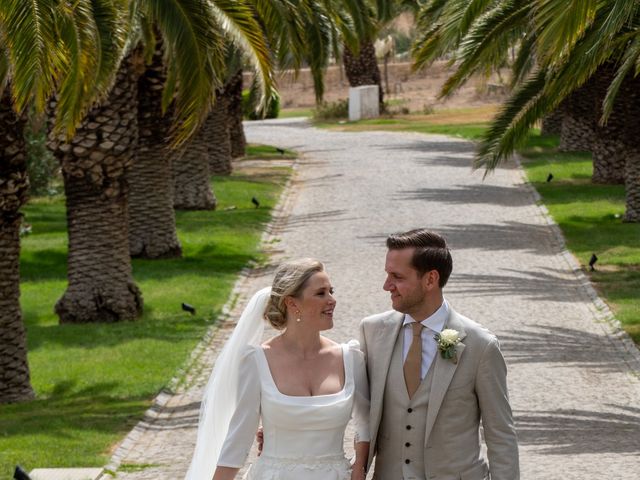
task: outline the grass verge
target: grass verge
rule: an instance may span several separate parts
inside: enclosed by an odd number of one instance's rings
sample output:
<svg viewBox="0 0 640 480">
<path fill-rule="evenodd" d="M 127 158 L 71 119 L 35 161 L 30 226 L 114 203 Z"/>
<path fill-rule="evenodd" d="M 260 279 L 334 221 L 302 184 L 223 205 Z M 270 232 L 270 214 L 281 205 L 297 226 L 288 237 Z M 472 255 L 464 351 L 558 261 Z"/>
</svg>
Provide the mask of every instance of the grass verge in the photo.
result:
<svg viewBox="0 0 640 480">
<path fill-rule="evenodd" d="M 591 184 L 592 163 L 590 154 L 557 152 L 559 138 L 551 136 L 542 137 L 536 129 L 532 134 L 521 151 L 523 167 L 528 179 L 540 194 L 552 217 L 562 230 L 568 248 L 582 265 L 587 265 L 593 252 L 599 257 L 595 272 L 585 271 L 600 294 L 610 307 L 623 327 L 636 343 L 640 344 L 640 250 L 640 224 L 621 223 L 625 205 L 624 187 L 620 185 L 609 186 Z M 495 106 L 465 109 L 445 110 L 429 115 L 411 115 L 352 122 L 339 121 L 317 123 L 321 127 L 349 131 L 382 130 L 444 134 L 476 141 L 481 137 L 495 111 Z M 549 173 L 553 173 L 553 181 L 546 182 Z"/>
<path fill-rule="evenodd" d="M 177 372 L 209 326 L 214 323 L 241 269 L 251 261 L 260 260 L 259 239 L 291 170 L 286 166 L 252 166 L 249 171 L 241 166 L 230 177 L 213 177 L 213 184 L 219 204 L 216 212 L 177 212 L 178 233 L 183 249 L 183 259 L 133 261 L 134 277 L 144 296 L 145 312 L 140 320 L 108 325 L 59 325 L 52 308 L 66 287 L 66 260 L 67 242 L 64 200 L 61 196 L 34 199 L 23 209 L 27 220 L 32 226 L 33 233 L 23 239 L 21 259 L 22 291 L 21 301 L 28 333 L 29 361 L 37 399 L 30 403 L 0 406 L 0 476 L 8 478 L 17 463 L 30 470 L 41 467 L 82 467 L 103 466 L 108 460 L 112 447 L 137 423 L 153 398 Z M 191 316 L 180 309 L 181 301 L 196 307 L 196 315 Z M 255 208 L 250 201 L 253 196 L 260 198 L 261 208 Z M 249 158 L 256 154 L 252 148 Z"/>
</svg>

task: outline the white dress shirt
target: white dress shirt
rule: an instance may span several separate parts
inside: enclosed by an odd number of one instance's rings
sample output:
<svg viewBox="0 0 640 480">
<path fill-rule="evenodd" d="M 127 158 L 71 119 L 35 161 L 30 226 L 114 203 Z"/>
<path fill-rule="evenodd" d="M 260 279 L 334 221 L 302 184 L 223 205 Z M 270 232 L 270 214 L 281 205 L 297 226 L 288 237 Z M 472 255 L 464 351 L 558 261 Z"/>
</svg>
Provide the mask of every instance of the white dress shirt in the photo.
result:
<svg viewBox="0 0 640 480">
<path fill-rule="evenodd" d="M 440 307 L 430 316 L 420 322 L 424 327 L 421 334 L 422 346 L 421 379 L 425 377 L 434 359 L 437 352 L 437 345 L 434 336 L 442 331 L 449 316 L 450 308 L 448 303 L 445 299 Z M 405 313 L 403 325 L 403 364 L 406 359 L 413 337 L 413 333 L 410 324 L 417 321 L 409 315 Z"/>
</svg>

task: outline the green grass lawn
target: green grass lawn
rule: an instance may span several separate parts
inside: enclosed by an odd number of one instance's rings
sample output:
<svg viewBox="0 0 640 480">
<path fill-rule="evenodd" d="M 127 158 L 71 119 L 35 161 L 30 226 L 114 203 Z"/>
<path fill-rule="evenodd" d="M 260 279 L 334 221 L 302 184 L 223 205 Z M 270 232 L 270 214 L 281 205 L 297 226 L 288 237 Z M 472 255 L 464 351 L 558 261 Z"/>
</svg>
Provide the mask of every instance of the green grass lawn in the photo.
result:
<svg viewBox="0 0 640 480">
<path fill-rule="evenodd" d="M 538 191 L 553 218 L 563 232 L 567 246 L 582 265 L 587 265 L 592 252 L 599 257 L 595 272 L 586 272 L 596 288 L 636 343 L 640 344 L 640 249 L 640 224 L 621 223 L 625 202 L 623 185 L 606 186 L 590 184 L 592 164 L 590 154 L 557 152 L 558 138 L 553 136 L 541 137 L 536 129 L 521 150 L 525 172 L 529 180 Z M 480 107 L 474 108 L 437 111 L 431 115 L 407 115 L 354 122 L 321 122 L 318 126 L 348 131 L 379 130 L 396 130 L 444 134 L 477 141 L 486 129 L 495 108 Z M 554 179 L 549 183 L 545 182 L 549 173 L 553 173 Z"/>
<path fill-rule="evenodd" d="M 621 221 L 625 207 L 625 194 L 623 185 L 591 185 L 592 163 L 590 153 L 559 153 L 549 146 L 540 147 L 540 140 L 550 141 L 534 134 L 528 146 L 521 152 L 524 156 L 523 164 L 529 180 L 539 192 L 550 213 L 563 231 L 568 248 L 577 258 L 582 265 L 587 265 L 593 252 L 598 258 L 595 272 L 588 272 L 592 281 L 635 342 L 640 344 L 640 259 L 640 224 L 628 224 Z M 551 182 L 545 182 L 550 172 L 554 177 Z"/>
<path fill-rule="evenodd" d="M 231 177 L 214 177 L 213 183 L 218 202 L 218 211 L 177 212 L 178 233 L 183 249 L 183 258 L 166 260 L 134 260 L 133 267 L 135 280 L 143 293 L 146 311 L 140 320 L 106 325 L 59 325 L 52 308 L 66 287 L 66 257 L 67 243 L 64 198 L 34 198 L 24 209 L 27 222 L 31 224 L 33 233 L 23 238 L 21 260 L 21 299 L 28 336 L 29 362 L 37 400 L 28 403 L 0 406 L 0 478 L 9 478 L 16 463 L 27 468 L 101 466 L 107 462 L 113 446 L 137 423 L 153 398 L 179 370 L 208 327 L 214 323 L 227 298 L 240 270 L 253 260 L 262 260 L 259 239 L 290 172 L 288 168 L 275 166 L 253 167 L 249 170 L 240 168 Z M 198 309 L 194 317 L 181 310 L 181 301 Z M 253 195 L 260 200 L 261 206 L 258 210 L 250 203 Z"/>
<path fill-rule="evenodd" d="M 300 108 L 282 108 L 279 113 L 278 118 L 306 117 L 312 117 L 314 109 L 312 108 L 306 108 L 302 107 Z"/>
</svg>

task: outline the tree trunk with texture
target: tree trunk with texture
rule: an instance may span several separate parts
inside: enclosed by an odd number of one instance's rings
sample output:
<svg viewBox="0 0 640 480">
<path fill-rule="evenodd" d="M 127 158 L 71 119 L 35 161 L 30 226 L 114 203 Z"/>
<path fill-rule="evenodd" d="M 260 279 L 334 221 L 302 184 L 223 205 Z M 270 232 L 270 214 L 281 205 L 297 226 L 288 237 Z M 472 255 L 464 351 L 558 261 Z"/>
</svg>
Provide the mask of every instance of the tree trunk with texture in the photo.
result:
<svg viewBox="0 0 640 480">
<path fill-rule="evenodd" d="M 562 124 L 564 113 L 562 103 L 555 110 L 544 116 L 542 120 L 541 131 L 541 135 L 545 136 L 548 135 L 560 135 L 562 128 Z"/>
<path fill-rule="evenodd" d="M 624 141 L 624 114 L 623 110 L 625 101 L 618 95 L 612 112 L 604 126 L 600 124 L 603 108 L 602 104 L 609 86 L 614 78 L 616 69 L 615 65 L 605 63 L 595 72 L 592 83 L 594 90 L 593 106 L 594 116 L 594 135 L 592 145 L 593 171 L 592 176 L 592 182 L 598 184 L 624 184 L 624 171 L 626 159 L 626 147 Z"/>
<path fill-rule="evenodd" d="M 625 131 L 624 133 L 625 143 L 627 147 L 625 169 L 625 191 L 626 197 L 624 221 L 636 223 L 640 222 L 640 77 L 629 76 L 623 83 L 620 89 L 619 96 L 623 99 L 624 125 Z"/>
<path fill-rule="evenodd" d="M 237 158 L 245 155 L 246 147 L 246 139 L 243 127 L 242 95 L 243 81 L 242 69 L 240 69 L 231 79 L 228 83 L 226 89 L 228 98 L 229 126 L 231 146 L 231 154 L 232 158 Z"/>
<path fill-rule="evenodd" d="M 224 93 L 216 95 L 216 101 L 208 117 L 205 121 L 207 123 L 206 127 L 210 133 L 208 154 L 209 156 L 209 166 L 211 175 L 230 175 L 232 171 L 232 152 L 230 132 L 230 116 L 228 112 L 228 100 Z"/>
<path fill-rule="evenodd" d="M 178 152 L 176 152 L 172 165 L 174 184 L 174 208 L 181 210 L 215 210 L 217 202 L 210 183 L 209 166 L 209 146 L 211 134 L 209 127 L 209 123 L 205 120 L 199 130 L 192 138 L 190 142 Z"/>
<path fill-rule="evenodd" d="M 362 42 L 360 48 L 359 55 L 355 56 L 346 45 L 344 46 L 343 61 L 345 72 L 351 87 L 367 85 L 377 85 L 379 89 L 379 98 L 380 112 L 384 111 L 384 94 L 381 82 L 381 76 L 377 60 L 375 53 L 375 49 L 372 41 Z"/>
<path fill-rule="evenodd" d="M 87 115 L 69 144 L 50 135 L 50 144 L 62 167 L 66 199 L 69 242 L 68 265 L 68 288 L 54 308 L 62 323 L 112 322 L 136 319 L 142 312 L 142 296 L 133 279 L 129 249 L 128 220 L 128 188 L 126 176 L 134 158 L 137 140 L 137 72 L 129 60 L 124 59 L 113 88 L 103 106 L 94 107 Z"/>
<path fill-rule="evenodd" d="M 152 61 L 138 81 L 138 125 L 139 135 L 135 159 L 127 175 L 130 190 L 129 203 L 129 240 L 131 256 L 145 258 L 165 258 L 180 257 L 182 253 L 181 246 L 177 235 L 175 213 L 173 206 L 173 181 L 171 167 L 171 160 L 173 153 L 169 149 L 169 140 L 172 123 L 172 112 L 170 108 L 163 116 L 162 107 L 162 93 L 166 77 L 162 56 L 162 47 L 159 43 Z"/>
<path fill-rule="evenodd" d="M 0 403 L 9 403 L 29 400 L 34 398 L 34 392 L 31 385 L 27 354 L 26 334 L 20 304 L 20 281 L 19 266 L 21 214 L 20 209 L 27 199 L 29 185 L 26 167 L 26 148 L 24 134 L 24 119 L 17 116 L 13 110 L 9 87 L 6 86 L 0 98 L 0 273 L 0 340 Z"/>
<path fill-rule="evenodd" d="M 562 102 L 563 108 L 563 117 L 558 150 L 563 152 L 578 151 L 591 151 L 592 143 L 594 136 L 594 95 L 592 82 L 588 81 L 587 83 L 575 91 Z"/>
</svg>

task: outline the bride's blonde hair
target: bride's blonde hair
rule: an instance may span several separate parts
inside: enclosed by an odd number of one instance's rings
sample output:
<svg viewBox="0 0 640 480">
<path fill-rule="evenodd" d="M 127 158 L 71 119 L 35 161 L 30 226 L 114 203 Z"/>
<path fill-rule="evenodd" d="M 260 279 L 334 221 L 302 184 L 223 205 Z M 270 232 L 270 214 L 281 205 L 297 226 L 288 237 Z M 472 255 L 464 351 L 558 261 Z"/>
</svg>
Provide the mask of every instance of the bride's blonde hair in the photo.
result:
<svg viewBox="0 0 640 480">
<path fill-rule="evenodd" d="M 309 258 L 304 258 L 283 263 L 276 270 L 271 290 L 271 294 L 264 312 L 264 318 L 276 329 L 281 330 L 285 328 L 287 321 L 285 298 L 289 296 L 298 297 L 306 285 L 310 277 L 316 273 L 325 271 L 322 263 L 315 259 Z"/>
</svg>

